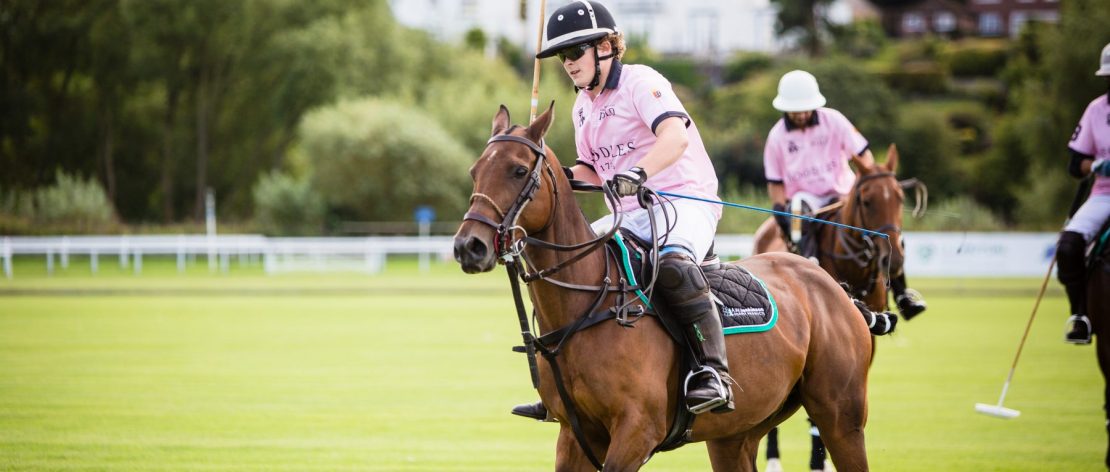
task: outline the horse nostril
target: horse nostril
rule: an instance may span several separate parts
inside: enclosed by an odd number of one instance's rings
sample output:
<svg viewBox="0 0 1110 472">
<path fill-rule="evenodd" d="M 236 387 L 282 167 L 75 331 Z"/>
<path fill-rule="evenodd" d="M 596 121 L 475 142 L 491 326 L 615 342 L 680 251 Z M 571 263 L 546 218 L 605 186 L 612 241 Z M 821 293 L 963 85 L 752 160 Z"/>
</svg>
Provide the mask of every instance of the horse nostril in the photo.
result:
<svg viewBox="0 0 1110 472">
<path fill-rule="evenodd" d="M 466 244 L 466 250 L 469 255 L 474 258 L 480 260 L 486 257 L 488 249 L 484 242 L 477 238 L 471 238 Z"/>
</svg>

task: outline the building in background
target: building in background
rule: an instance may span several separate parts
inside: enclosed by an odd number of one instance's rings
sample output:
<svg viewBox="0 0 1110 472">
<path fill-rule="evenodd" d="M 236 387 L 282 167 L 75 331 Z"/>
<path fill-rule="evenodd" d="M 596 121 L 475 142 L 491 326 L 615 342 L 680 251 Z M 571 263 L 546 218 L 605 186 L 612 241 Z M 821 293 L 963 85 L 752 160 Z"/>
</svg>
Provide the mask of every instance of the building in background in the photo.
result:
<svg viewBox="0 0 1110 472">
<path fill-rule="evenodd" d="M 603 2 L 616 17 L 618 24 L 627 36 L 643 38 L 651 49 L 666 54 L 684 55 L 709 59 L 722 59 L 737 51 L 759 51 L 770 52 L 779 48 L 773 31 L 777 13 L 768 0 L 692 0 L 681 2 L 657 0 L 610 0 Z M 467 32 L 475 28 L 482 29 L 491 45 L 500 37 L 524 46 L 527 51 L 535 51 L 540 1 L 536 0 L 391 0 L 390 4 L 397 19 L 402 24 L 428 31 L 443 41 L 460 42 Z M 547 13 L 571 2 L 567 0 L 547 1 Z"/>
<path fill-rule="evenodd" d="M 1027 21 L 1036 21 L 1054 23 L 1059 22 L 1059 0 L 970 0 L 968 7 L 977 20 L 976 29 L 978 36 L 1006 36 L 1015 37 Z M 1110 1 L 1105 5 L 1110 9 Z"/>
<path fill-rule="evenodd" d="M 950 37 L 976 36 L 985 37 L 1015 37 L 1028 21 L 1056 23 L 1059 17 L 1059 0 L 920 0 L 915 2 L 887 2 L 891 5 L 880 7 L 883 26 L 889 35 L 896 37 L 910 37 L 931 34 Z"/>
</svg>

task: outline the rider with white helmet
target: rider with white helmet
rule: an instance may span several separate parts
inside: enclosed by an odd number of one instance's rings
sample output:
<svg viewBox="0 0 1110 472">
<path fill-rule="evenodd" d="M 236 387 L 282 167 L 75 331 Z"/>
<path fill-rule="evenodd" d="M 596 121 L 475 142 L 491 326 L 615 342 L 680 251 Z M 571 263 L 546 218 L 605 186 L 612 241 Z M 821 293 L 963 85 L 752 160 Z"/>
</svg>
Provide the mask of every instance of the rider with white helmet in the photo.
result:
<svg viewBox="0 0 1110 472">
<path fill-rule="evenodd" d="M 796 70 L 784 74 L 779 83 L 778 92 L 771 105 L 784 114 L 769 133 L 764 150 L 765 177 L 768 182 L 768 191 L 775 210 L 786 211 L 788 200 L 796 211 L 812 212 L 837 200 L 851 191 L 856 177 L 849 165 L 851 156 L 858 156 L 864 166 L 874 166 L 874 159 L 867 141 L 843 114 L 836 110 L 825 107 L 826 99 L 820 92 L 816 78 L 806 71 Z M 925 310 L 926 304 L 919 293 L 907 288 L 904 273 L 892 277 L 891 284 L 897 306 L 905 318 L 909 319 Z M 805 257 L 817 257 L 816 224 L 803 223 L 801 237 L 796 249 Z M 789 217 L 777 214 L 775 218 L 786 240 L 793 245 Z"/>
<path fill-rule="evenodd" d="M 1057 246 L 1058 278 L 1065 287 L 1069 300 L 1072 316 L 1068 318 L 1064 341 L 1075 344 L 1089 344 L 1091 340 L 1091 326 L 1087 314 L 1087 306 L 1085 254 L 1086 247 L 1110 215 L 1110 92 L 1094 99 L 1087 107 L 1068 144 L 1071 155 L 1068 172 L 1079 179 L 1095 173 L 1095 180 L 1089 197 L 1070 219 L 1060 235 Z M 1110 78 L 1110 43 L 1101 51 L 1100 66 L 1094 75 Z"/>
</svg>

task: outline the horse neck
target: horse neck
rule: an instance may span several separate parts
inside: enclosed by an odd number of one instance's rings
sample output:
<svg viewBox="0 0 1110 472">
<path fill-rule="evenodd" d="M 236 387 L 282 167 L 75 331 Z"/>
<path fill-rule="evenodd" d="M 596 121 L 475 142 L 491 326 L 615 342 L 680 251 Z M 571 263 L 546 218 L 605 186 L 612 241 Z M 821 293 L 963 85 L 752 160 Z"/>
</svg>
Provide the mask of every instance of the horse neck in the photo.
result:
<svg viewBox="0 0 1110 472">
<path fill-rule="evenodd" d="M 858 247 L 850 247 L 845 245 L 843 238 L 856 242 L 860 241 L 859 234 L 841 234 L 846 231 L 853 233 L 857 230 L 829 227 L 822 232 L 822 250 L 830 255 L 822 265 L 837 278 L 845 281 L 854 287 L 867 281 L 869 274 L 852 260 L 830 257 L 835 254 L 846 255 L 858 250 Z M 856 195 L 858 195 L 860 181 L 856 182 L 838 213 L 831 219 L 839 223 L 851 226 L 862 227 L 863 223 Z"/>
<path fill-rule="evenodd" d="M 567 289 L 541 279 L 531 283 L 528 288 L 533 305 L 536 310 L 541 332 L 548 332 L 566 325 L 584 314 L 591 306 L 597 296 L 597 292 Z M 568 183 L 560 179 L 559 203 L 553 221 L 544 231 L 533 235 L 536 239 L 559 245 L 572 245 L 592 240 L 597 237 L 579 208 Z M 604 247 L 598 247 L 582 258 L 561 269 L 550 277 L 561 282 L 582 285 L 603 285 L 606 251 Z M 554 266 L 586 249 L 571 251 L 558 251 L 529 246 L 525 250 L 525 254 L 534 266 L 531 270 L 541 270 Z"/>
</svg>

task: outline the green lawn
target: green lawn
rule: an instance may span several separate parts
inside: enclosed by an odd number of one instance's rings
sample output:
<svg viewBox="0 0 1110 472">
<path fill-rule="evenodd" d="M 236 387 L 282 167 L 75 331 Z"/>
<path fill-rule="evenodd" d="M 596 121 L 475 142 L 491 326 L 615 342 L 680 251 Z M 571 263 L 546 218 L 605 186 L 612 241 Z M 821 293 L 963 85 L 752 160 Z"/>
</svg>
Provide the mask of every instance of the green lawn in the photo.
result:
<svg viewBox="0 0 1110 472">
<path fill-rule="evenodd" d="M 227 275 L 194 268 L 179 276 L 169 261 L 148 261 L 139 277 L 101 259 L 101 273 L 93 278 L 80 260 L 47 278 L 39 260 L 18 260 L 15 279 L 0 279 L 0 470 L 202 470 L 551 471 L 556 427 L 507 415 L 512 404 L 534 400 L 523 357 L 508 350 L 520 338 L 503 270 L 479 276 L 463 276 L 454 264 L 435 264 L 429 273 L 419 273 L 411 261 L 391 262 L 386 274 L 262 276 L 257 267 L 233 268 Z M 1009 422 L 974 413 L 975 402 L 996 402 L 1041 280 L 910 279 L 928 296 L 930 311 L 881 341 L 871 376 L 868 447 L 872 468 L 885 471 L 1100 470 L 1105 442 L 1099 377 L 1092 347 L 1074 347 L 1060 342 L 1066 304 L 1056 284 L 1042 305 L 1005 405 L 1023 413 Z M 645 470 L 668 471 L 709 470 L 703 444 L 696 444 L 652 458 Z M 802 414 L 785 424 L 780 440 L 787 470 L 805 470 L 808 439 Z"/>
</svg>

